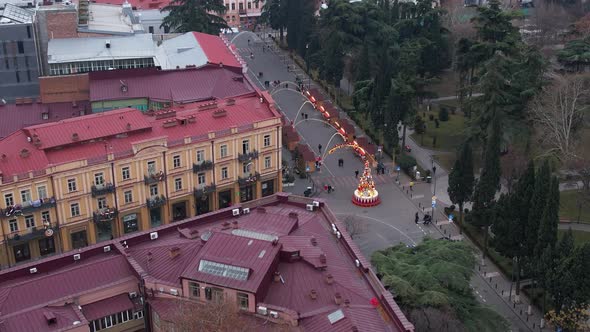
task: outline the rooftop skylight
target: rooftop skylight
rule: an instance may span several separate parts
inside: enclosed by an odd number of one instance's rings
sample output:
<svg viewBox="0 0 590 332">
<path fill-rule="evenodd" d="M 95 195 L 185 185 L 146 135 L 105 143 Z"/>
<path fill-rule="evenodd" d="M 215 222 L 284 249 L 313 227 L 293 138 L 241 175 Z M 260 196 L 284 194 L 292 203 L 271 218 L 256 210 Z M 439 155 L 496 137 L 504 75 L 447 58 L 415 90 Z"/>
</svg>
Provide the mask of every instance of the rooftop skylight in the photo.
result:
<svg viewBox="0 0 590 332">
<path fill-rule="evenodd" d="M 198 271 L 201 272 L 217 276 L 227 277 L 232 279 L 244 281 L 248 279 L 249 272 L 248 268 L 239 267 L 210 261 L 206 260 L 200 260 Z"/>
</svg>

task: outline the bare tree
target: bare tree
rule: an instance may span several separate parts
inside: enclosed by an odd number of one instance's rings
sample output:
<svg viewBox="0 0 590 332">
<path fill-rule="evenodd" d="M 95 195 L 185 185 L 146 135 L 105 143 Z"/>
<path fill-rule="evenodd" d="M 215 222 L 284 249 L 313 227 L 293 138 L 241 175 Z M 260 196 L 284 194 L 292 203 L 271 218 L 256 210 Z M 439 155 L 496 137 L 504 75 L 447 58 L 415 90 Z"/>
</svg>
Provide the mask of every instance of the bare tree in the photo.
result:
<svg viewBox="0 0 590 332">
<path fill-rule="evenodd" d="M 569 27 L 573 19 L 572 15 L 563 6 L 555 2 L 544 1 L 536 3 L 532 18 L 532 22 L 533 26 L 524 26 L 524 38 L 531 41 L 541 48 L 548 45 L 560 43 L 561 36 Z"/>
<path fill-rule="evenodd" d="M 363 234 L 367 232 L 367 223 L 363 220 L 358 219 L 360 218 L 356 218 L 353 216 L 347 216 L 343 221 L 347 231 L 353 240 L 356 236 Z"/>
<path fill-rule="evenodd" d="M 575 158 L 575 141 L 577 129 L 579 129 L 582 123 L 584 114 L 587 110 L 589 81 L 589 77 L 585 75 L 576 75 L 566 76 L 556 75 L 551 85 L 545 87 L 541 93 L 533 100 L 530 112 L 533 121 L 536 125 L 541 135 L 541 141 L 547 148 L 545 154 L 554 154 L 561 160 L 570 160 Z"/>
</svg>

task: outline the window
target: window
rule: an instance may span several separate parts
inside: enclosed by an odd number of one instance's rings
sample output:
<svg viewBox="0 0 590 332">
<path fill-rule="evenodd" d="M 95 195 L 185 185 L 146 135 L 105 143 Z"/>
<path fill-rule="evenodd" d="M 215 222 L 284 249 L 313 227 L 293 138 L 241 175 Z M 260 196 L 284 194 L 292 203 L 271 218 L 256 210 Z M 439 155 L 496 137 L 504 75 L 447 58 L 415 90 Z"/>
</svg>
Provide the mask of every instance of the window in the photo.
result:
<svg viewBox="0 0 590 332">
<path fill-rule="evenodd" d="M 41 214 L 43 223 L 46 224 L 44 223 L 51 224 L 50 215 L 49 211 L 43 211 Z"/>
<path fill-rule="evenodd" d="M 196 159 L 197 163 L 200 163 L 204 161 L 205 157 L 205 151 L 203 150 L 197 150 L 196 155 Z"/>
<path fill-rule="evenodd" d="M 71 217 L 76 217 L 80 215 L 80 210 L 79 203 L 73 203 L 71 204 L 70 205 Z"/>
<path fill-rule="evenodd" d="M 16 78 L 17 83 L 20 83 L 20 75 L 19 71 L 17 71 L 15 72 Z"/>
<path fill-rule="evenodd" d="M 133 315 L 134 319 L 142 319 L 143 317 L 143 311 L 136 311 L 138 312 L 134 312 Z"/>
<path fill-rule="evenodd" d="M 122 179 L 125 180 L 131 179 L 130 178 L 130 168 L 128 167 L 123 167 L 122 170 Z"/>
<path fill-rule="evenodd" d="M 69 192 L 73 192 L 77 191 L 76 180 L 74 179 L 69 179 L 67 180 L 68 186 L 68 190 Z"/>
<path fill-rule="evenodd" d="M 228 169 L 227 167 L 223 167 L 221 170 L 221 176 L 222 180 L 224 179 L 228 179 Z"/>
<path fill-rule="evenodd" d="M 198 283 L 193 282 L 189 282 L 189 296 L 195 298 L 200 298 L 200 287 Z"/>
<path fill-rule="evenodd" d="M 15 245 L 13 248 L 15 259 L 16 262 L 20 262 L 25 261 L 30 259 L 30 251 L 28 242 L 20 245 Z"/>
<path fill-rule="evenodd" d="M 18 53 L 20 54 L 24 54 L 24 45 L 23 41 L 19 41 L 17 42 L 18 48 Z"/>
<path fill-rule="evenodd" d="M 153 34 L 154 32 L 154 27 L 153 26 L 149 26 L 148 29 L 149 33 Z"/>
<path fill-rule="evenodd" d="M 85 230 L 80 231 L 71 233 L 71 237 L 72 247 L 74 249 L 82 248 L 88 245 L 87 241 L 87 237 L 86 230 Z"/>
<path fill-rule="evenodd" d="M 266 169 L 271 168 L 271 157 L 269 156 L 265 156 L 264 161 L 264 168 Z"/>
<path fill-rule="evenodd" d="M 13 194 L 5 194 L 4 196 L 6 207 L 14 205 L 14 201 Z"/>
<path fill-rule="evenodd" d="M 40 250 L 40 254 L 43 256 L 50 254 L 55 253 L 55 246 L 54 239 L 53 237 L 49 237 L 47 238 L 43 238 L 38 241 L 39 248 Z"/>
<path fill-rule="evenodd" d="M 107 207 L 106 197 L 101 197 L 97 199 L 98 210 L 99 209 L 103 209 Z"/>
<path fill-rule="evenodd" d="M 104 184 L 104 179 L 102 171 L 101 173 L 96 173 L 94 176 L 94 181 L 95 185 L 100 185 Z"/>
<path fill-rule="evenodd" d="M 150 196 L 157 196 L 158 194 L 158 186 L 157 184 L 153 184 L 151 185 L 150 186 Z"/>
<path fill-rule="evenodd" d="M 243 173 L 245 174 L 249 174 L 251 171 L 251 167 L 252 163 L 250 162 L 245 162 L 247 163 L 243 163 Z"/>
<path fill-rule="evenodd" d="M 153 174 L 157 173 L 156 172 L 156 165 L 155 161 L 150 161 L 147 163 L 148 169 L 148 173 Z"/>
<path fill-rule="evenodd" d="M 26 189 L 28 190 L 21 190 L 21 200 L 23 203 L 31 201 L 31 194 L 30 190 Z"/>
<path fill-rule="evenodd" d="M 249 140 L 243 140 L 242 145 L 242 153 L 245 154 L 249 152 Z"/>
<path fill-rule="evenodd" d="M 181 165 L 180 155 L 177 155 L 173 156 L 173 168 L 179 168 Z"/>
<path fill-rule="evenodd" d="M 31 35 L 31 28 L 30 26 L 26 26 L 27 34 L 27 35 L 29 39 L 32 38 Z"/>
<path fill-rule="evenodd" d="M 263 146 L 265 147 L 269 147 L 271 144 L 271 136 L 269 135 L 264 135 L 263 140 Z"/>
<path fill-rule="evenodd" d="M 231 9 L 234 10 L 235 10 L 235 3 L 232 3 L 231 5 Z"/>
<path fill-rule="evenodd" d="M 204 185 L 205 183 L 206 178 L 205 177 L 205 173 L 198 173 L 197 178 L 198 185 Z"/>
<path fill-rule="evenodd" d="M 238 292 L 237 295 L 238 302 L 238 306 L 240 310 L 248 310 L 249 308 L 249 299 L 248 294 Z"/>
<path fill-rule="evenodd" d="M 9 228 L 11 233 L 19 231 L 18 230 L 18 223 L 16 219 L 11 219 L 13 220 L 9 220 Z"/>
<path fill-rule="evenodd" d="M 132 191 L 125 191 L 124 194 L 124 203 L 127 204 L 132 203 L 133 199 L 132 196 Z"/>
<path fill-rule="evenodd" d="M 255 3 L 255 8 L 258 9 L 259 7 L 259 3 L 257 0 Z"/>
<path fill-rule="evenodd" d="M 177 178 L 174 180 L 175 184 L 175 190 L 178 191 L 182 190 L 182 180 L 181 178 Z"/>
<path fill-rule="evenodd" d="M 40 186 L 38 187 L 37 188 L 38 193 L 38 197 L 39 199 L 43 199 L 47 198 L 47 190 L 45 186 Z"/>
<path fill-rule="evenodd" d="M 228 150 L 227 145 L 223 144 L 225 145 L 221 145 L 220 150 L 220 157 L 222 158 L 227 156 L 228 154 Z"/>
<path fill-rule="evenodd" d="M 25 217 L 25 222 L 26 228 L 30 228 L 35 227 L 34 215 L 28 215 L 26 216 Z"/>
</svg>

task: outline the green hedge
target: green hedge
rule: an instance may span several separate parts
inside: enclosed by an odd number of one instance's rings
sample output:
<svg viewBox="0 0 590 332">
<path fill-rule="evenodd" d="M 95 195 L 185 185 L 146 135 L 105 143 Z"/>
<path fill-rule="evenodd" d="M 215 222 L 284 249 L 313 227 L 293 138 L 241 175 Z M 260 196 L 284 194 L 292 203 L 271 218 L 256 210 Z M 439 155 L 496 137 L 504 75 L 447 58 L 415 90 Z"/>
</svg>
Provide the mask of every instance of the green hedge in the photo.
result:
<svg viewBox="0 0 590 332">
<path fill-rule="evenodd" d="M 499 267 L 503 274 L 509 278 L 512 278 L 512 272 L 513 268 L 512 259 L 506 257 L 497 252 L 494 248 L 489 245 L 489 238 L 488 240 L 488 259 L 492 261 L 495 265 Z M 464 222 L 461 224 L 463 231 L 482 252 L 484 249 L 484 235 L 482 230 L 472 225 L 465 221 L 465 214 L 464 217 Z M 525 277 L 521 277 L 522 280 Z"/>
</svg>

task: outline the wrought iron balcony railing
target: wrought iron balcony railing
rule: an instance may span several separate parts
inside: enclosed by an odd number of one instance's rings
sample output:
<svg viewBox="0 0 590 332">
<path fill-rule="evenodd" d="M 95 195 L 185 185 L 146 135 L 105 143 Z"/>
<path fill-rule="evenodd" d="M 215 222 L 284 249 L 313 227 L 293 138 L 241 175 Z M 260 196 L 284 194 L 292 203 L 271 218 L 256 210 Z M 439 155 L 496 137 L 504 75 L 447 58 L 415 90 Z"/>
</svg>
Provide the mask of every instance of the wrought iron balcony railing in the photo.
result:
<svg viewBox="0 0 590 332">
<path fill-rule="evenodd" d="M 46 227 L 40 226 L 42 227 L 33 227 L 27 230 L 14 233 L 8 237 L 8 244 L 13 245 L 30 241 L 31 240 L 40 238 L 44 237 L 48 237 L 52 236 L 57 232 L 58 228 L 57 226 L 50 227 Z"/>
<path fill-rule="evenodd" d="M 92 197 L 100 196 L 104 195 L 108 193 L 114 193 L 115 189 L 115 186 L 111 183 L 104 183 L 100 185 L 92 185 L 91 189 L 92 193 Z"/>
<path fill-rule="evenodd" d="M 238 177 L 238 180 L 239 186 L 246 186 L 254 183 L 260 180 L 260 175 L 257 171 L 253 174 L 247 175 L 243 177 Z"/>
<path fill-rule="evenodd" d="M 97 223 L 114 220 L 118 214 L 118 210 L 115 208 L 104 208 L 98 210 L 93 213 L 93 219 L 95 223 Z"/>
<path fill-rule="evenodd" d="M 49 198 L 41 199 L 33 201 L 29 201 L 22 204 L 16 204 L 8 207 L 4 209 L 0 209 L 0 217 L 6 217 L 19 216 L 33 212 L 38 210 L 51 208 L 56 206 L 56 199 L 53 197 Z"/>
<path fill-rule="evenodd" d="M 198 198 L 213 192 L 215 192 L 216 188 L 216 184 L 212 184 L 207 186 L 206 185 L 202 185 L 195 188 L 194 191 L 194 195 Z"/>
<path fill-rule="evenodd" d="M 161 196 L 154 196 L 150 198 L 147 199 L 147 207 L 150 208 L 154 208 L 162 206 L 166 204 L 167 198 L 163 195 L 159 195 Z"/>
<path fill-rule="evenodd" d="M 194 163 L 193 166 L 193 172 L 196 173 L 205 171 L 209 170 L 213 168 L 213 163 L 214 162 L 207 160 L 200 163 Z"/>
<path fill-rule="evenodd" d="M 241 163 L 242 162 L 248 161 L 253 159 L 257 159 L 259 154 L 257 150 L 253 150 L 250 152 L 248 152 L 244 154 L 238 154 L 238 159 Z"/>
<path fill-rule="evenodd" d="M 159 181 L 163 181 L 166 177 L 166 176 L 163 171 L 159 171 L 161 172 L 150 173 L 152 174 L 146 175 L 144 177 L 144 183 L 147 185 L 159 182 Z"/>
</svg>

